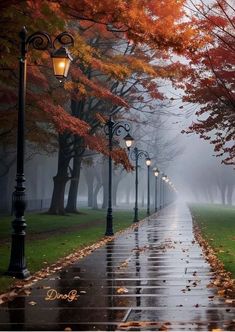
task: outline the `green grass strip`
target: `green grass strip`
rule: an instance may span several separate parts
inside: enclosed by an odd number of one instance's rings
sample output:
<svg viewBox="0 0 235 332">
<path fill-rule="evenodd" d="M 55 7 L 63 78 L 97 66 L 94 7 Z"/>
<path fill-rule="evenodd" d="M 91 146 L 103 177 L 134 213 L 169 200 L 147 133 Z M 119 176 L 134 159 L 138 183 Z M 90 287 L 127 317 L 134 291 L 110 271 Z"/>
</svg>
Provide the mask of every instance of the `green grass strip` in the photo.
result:
<svg viewBox="0 0 235 332">
<path fill-rule="evenodd" d="M 215 250 L 217 256 L 224 264 L 226 270 L 231 272 L 235 279 L 235 206 L 211 205 L 205 205 L 191 204 L 190 208 L 194 217 L 196 221 L 199 225 L 203 236 L 208 242 L 211 247 Z"/>
<path fill-rule="evenodd" d="M 84 247 L 95 243 L 104 237 L 106 222 L 106 211 L 82 209 L 82 214 L 72 214 L 65 216 L 57 216 L 45 214 L 28 214 L 26 217 L 28 226 L 27 228 L 28 240 L 26 236 L 26 252 L 27 266 L 31 273 L 33 273 L 51 264 L 68 255 L 75 250 L 78 250 Z M 11 217 L 4 217 L 0 222 L 0 229 L 1 239 L 7 240 L 0 245 L 0 292 L 4 291 L 13 284 L 14 279 L 3 275 L 8 268 L 10 252 L 10 236 L 11 230 L 10 223 Z M 113 211 L 113 223 L 115 232 L 129 227 L 133 222 L 133 211 Z M 142 219 L 146 216 L 146 211 L 139 211 L 139 218 Z M 84 225 L 81 229 L 75 230 L 74 226 Z"/>
</svg>

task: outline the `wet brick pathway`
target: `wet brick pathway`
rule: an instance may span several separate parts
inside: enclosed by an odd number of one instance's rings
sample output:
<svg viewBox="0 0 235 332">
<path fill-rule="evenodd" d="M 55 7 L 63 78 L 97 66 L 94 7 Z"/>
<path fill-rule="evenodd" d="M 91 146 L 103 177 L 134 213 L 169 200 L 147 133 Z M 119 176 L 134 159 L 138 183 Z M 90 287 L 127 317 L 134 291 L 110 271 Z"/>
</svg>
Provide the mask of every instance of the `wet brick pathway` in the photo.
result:
<svg viewBox="0 0 235 332">
<path fill-rule="evenodd" d="M 214 276 L 204 259 L 200 248 L 194 240 L 192 232 L 192 221 L 188 209 L 183 205 L 174 205 L 163 210 L 158 216 L 154 215 L 133 231 L 120 236 L 68 268 L 35 284 L 30 296 L 20 296 L 13 301 L 0 306 L 0 330 L 82 330 L 90 331 L 99 330 L 110 331 L 114 330 L 145 331 L 171 330 L 176 331 L 182 330 L 187 331 L 210 331 L 217 329 L 231 331 L 235 330 L 235 309 L 225 304 L 224 300 L 216 295 L 216 289 L 206 288 Z M 46 301 L 45 298 L 49 289 L 54 289 L 59 293 L 66 294 L 75 289 L 79 295 L 77 300 L 70 302 L 63 300 Z"/>
</svg>

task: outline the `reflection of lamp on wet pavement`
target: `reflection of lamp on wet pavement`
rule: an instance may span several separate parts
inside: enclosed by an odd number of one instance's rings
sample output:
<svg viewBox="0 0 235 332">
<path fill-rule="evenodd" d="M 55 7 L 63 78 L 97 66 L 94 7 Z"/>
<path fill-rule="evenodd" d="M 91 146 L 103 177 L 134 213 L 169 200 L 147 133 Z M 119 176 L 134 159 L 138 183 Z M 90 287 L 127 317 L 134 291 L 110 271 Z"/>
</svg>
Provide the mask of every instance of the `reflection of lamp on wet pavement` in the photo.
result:
<svg viewBox="0 0 235 332">
<path fill-rule="evenodd" d="M 140 262 L 140 258 L 139 241 L 139 227 L 137 227 L 134 229 L 135 237 L 135 263 L 136 275 L 135 273 L 136 279 L 136 305 L 138 308 L 141 304 L 141 298 L 140 293 L 141 295 L 141 290 L 140 269 L 141 269 Z"/>
<path fill-rule="evenodd" d="M 113 310 L 111 310 L 114 306 L 113 299 L 114 301 L 114 297 L 113 296 L 115 291 L 114 286 L 114 280 L 113 269 L 114 271 L 113 264 L 113 255 L 114 241 L 113 241 L 106 243 L 106 271 L 107 291 L 107 302 L 108 300 L 107 306 L 108 310 L 107 311 L 107 318 L 108 322 L 112 322 L 114 317 L 113 316 Z M 108 326 L 112 328 L 112 325 Z"/>
<path fill-rule="evenodd" d="M 155 178 L 155 212 L 157 212 L 157 202 L 158 196 L 157 191 L 158 181 L 158 177 L 160 173 L 158 169 L 156 168 L 153 169 L 153 170 Z"/>
</svg>

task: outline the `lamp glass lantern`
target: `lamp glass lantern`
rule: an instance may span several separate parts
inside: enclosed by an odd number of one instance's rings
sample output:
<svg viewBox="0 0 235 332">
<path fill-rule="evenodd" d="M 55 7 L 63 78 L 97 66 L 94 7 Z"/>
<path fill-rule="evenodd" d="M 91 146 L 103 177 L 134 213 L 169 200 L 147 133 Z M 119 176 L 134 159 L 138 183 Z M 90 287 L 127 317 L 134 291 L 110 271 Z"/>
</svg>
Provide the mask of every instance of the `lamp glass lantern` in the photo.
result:
<svg viewBox="0 0 235 332">
<path fill-rule="evenodd" d="M 151 159 L 150 158 L 146 158 L 146 165 L 149 166 L 151 165 Z"/>
<path fill-rule="evenodd" d="M 157 177 L 158 177 L 159 173 L 158 169 L 155 169 L 154 172 L 154 176 Z"/>
<path fill-rule="evenodd" d="M 163 182 L 164 181 L 165 181 L 167 177 L 164 175 L 162 177 Z"/>
<path fill-rule="evenodd" d="M 61 80 L 65 78 L 67 78 L 69 70 L 70 65 L 73 59 L 66 47 L 60 47 L 60 48 L 54 51 L 51 56 L 53 64 L 54 73 L 55 77 Z"/>
<path fill-rule="evenodd" d="M 125 143 L 127 148 L 128 148 L 129 150 L 132 145 L 134 141 L 134 138 L 129 134 L 128 134 L 124 137 Z"/>
</svg>

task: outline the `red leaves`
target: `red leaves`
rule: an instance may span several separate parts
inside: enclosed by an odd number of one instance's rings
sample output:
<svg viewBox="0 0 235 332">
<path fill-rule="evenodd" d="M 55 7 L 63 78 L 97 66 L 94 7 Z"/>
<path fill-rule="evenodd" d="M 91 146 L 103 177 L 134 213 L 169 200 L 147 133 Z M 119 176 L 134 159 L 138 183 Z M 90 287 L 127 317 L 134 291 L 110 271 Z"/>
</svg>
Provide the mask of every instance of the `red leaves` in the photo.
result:
<svg viewBox="0 0 235 332">
<path fill-rule="evenodd" d="M 224 156 L 223 162 L 227 164 L 235 164 L 235 146 L 234 148 L 235 135 L 234 126 L 235 128 L 234 105 L 235 101 L 234 86 L 234 69 L 235 64 L 234 47 L 234 14 L 226 1 L 217 0 L 219 1 L 212 1 L 209 6 L 206 1 L 202 1 L 199 9 L 196 5 L 194 9 L 197 11 L 198 17 L 195 23 L 200 30 L 200 34 L 206 43 L 206 48 L 205 45 L 189 55 L 191 62 L 187 69 L 184 70 L 185 78 L 183 85 L 186 93 L 184 101 L 200 104 L 200 110 L 195 114 L 199 117 L 198 121 L 190 126 L 189 131 L 199 134 L 202 139 L 209 140 L 215 145 L 214 149 L 218 156 Z M 216 140 L 214 138 L 215 134 Z"/>
<path fill-rule="evenodd" d="M 73 133 L 73 134 L 83 136 L 87 134 L 89 129 L 89 125 L 85 122 L 68 114 L 62 107 L 58 105 L 56 106 L 52 104 L 51 104 L 49 100 L 45 101 L 46 100 L 39 100 L 37 103 L 40 108 L 49 115 L 49 117 L 51 121 L 55 127 L 57 131 L 61 133 L 67 131 Z"/>
</svg>

